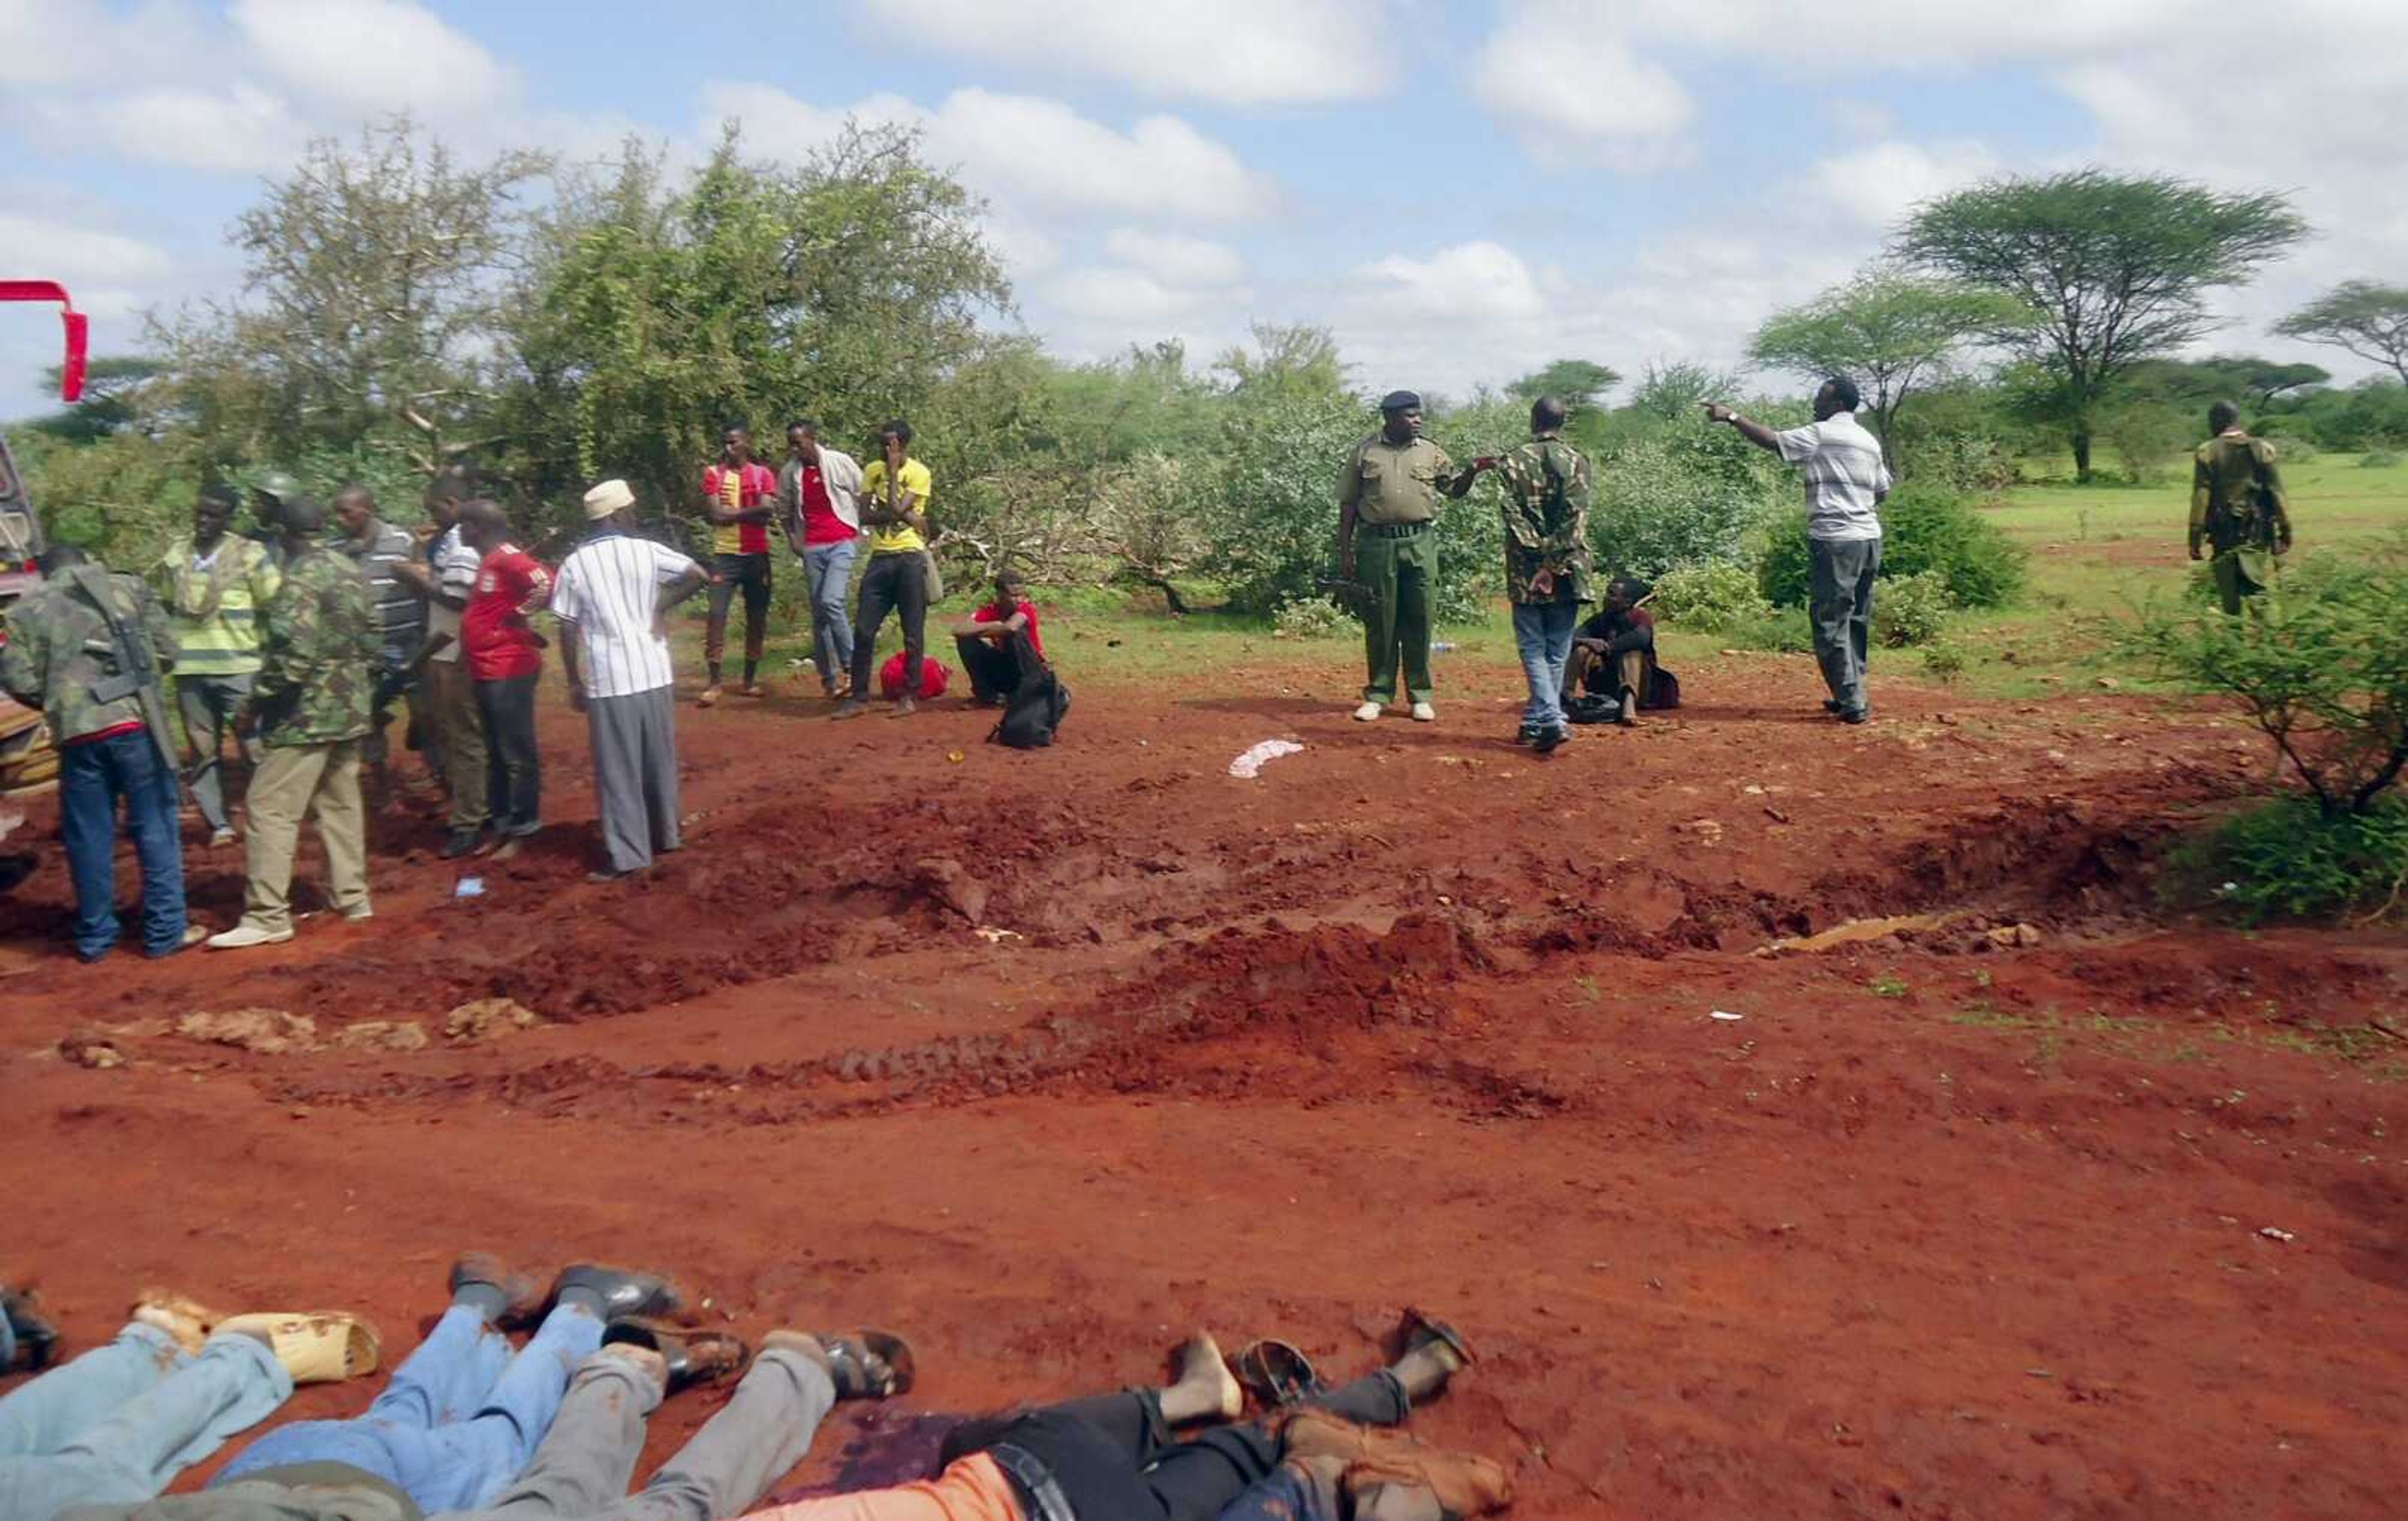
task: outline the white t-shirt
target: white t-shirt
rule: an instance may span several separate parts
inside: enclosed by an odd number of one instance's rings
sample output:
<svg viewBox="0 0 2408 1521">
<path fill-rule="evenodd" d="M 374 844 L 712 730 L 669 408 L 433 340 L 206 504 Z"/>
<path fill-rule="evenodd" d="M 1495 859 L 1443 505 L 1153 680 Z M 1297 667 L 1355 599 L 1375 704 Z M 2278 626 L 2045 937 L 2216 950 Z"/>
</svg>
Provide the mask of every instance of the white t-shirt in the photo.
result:
<svg viewBox="0 0 2408 1521">
<path fill-rule="evenodd" d="M 656 541 L 607 531 L 588 540 L 566 558 L 554 578 L 549 610 L 572 627 L 571 636 L 582 640 L 583 674 L 589 697 L 603 698 L 635 696 L 670 685 L 675 679 L 667 643 L 654 629 L 661 588 L 699 568 L 695 560 Z"/>
<path fill-rule="evenodd" d="M 1802 465 L 1811 538 L 1827 541 L 1880 539 L 1882 533 L 1876 498 L 1894 484 L 1878 439 L 1857 423 L 1853 413 L 1842 412 L 1823 421 L 1777 433 L 1780 457 L 1789 463 Z"/>
<path fill-rule="evenodd" d="M 455 524 L 437 540 L 430 560 L 437 587 L 446 593 L 465 599 L 472 595 L 482 558 L 477 551 L 466 544 L 460 527 Z M 452 639 L 429 659 L 458 663 L 464 648 L 461 637 L 462 611 L 430 597 L 427 603 L 427 634 L 448 634 Z"/>
</svg>

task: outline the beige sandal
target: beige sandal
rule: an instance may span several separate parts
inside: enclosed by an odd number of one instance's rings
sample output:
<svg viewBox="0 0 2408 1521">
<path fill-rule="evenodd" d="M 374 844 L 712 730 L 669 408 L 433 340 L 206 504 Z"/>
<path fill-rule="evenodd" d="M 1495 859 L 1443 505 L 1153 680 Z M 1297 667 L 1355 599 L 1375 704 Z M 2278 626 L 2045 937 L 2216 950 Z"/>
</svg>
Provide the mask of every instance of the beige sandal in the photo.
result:
<svg viewBox="0 0 2408 1521">
<path fill-rule="evenodd" d="M 216 1329 L 262 1336 L 295 1384 L 335 1382 L 373 1372 L 379 1365 L 380 1343 L 376 1328 L 357 1317 L 337 1311 L 299 1313 L 265 1313 L 239 1315 L 220 1323 Z"/>
</svg>

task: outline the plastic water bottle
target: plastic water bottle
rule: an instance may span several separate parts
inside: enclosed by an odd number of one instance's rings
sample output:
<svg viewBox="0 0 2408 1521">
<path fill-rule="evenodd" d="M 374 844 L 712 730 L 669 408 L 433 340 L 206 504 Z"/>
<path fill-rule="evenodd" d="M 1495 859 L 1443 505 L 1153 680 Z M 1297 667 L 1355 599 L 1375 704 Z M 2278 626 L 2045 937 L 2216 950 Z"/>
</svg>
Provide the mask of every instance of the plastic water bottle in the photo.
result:
<svg viewBox="0 0 2408 1521">
<path fill-rule="evenodd" d="M 1431 653 L 1440 654 L 1454 653 L 1457 647 L 1454 641 L 1433 641 L 1429 647 Z"/>
</svg>

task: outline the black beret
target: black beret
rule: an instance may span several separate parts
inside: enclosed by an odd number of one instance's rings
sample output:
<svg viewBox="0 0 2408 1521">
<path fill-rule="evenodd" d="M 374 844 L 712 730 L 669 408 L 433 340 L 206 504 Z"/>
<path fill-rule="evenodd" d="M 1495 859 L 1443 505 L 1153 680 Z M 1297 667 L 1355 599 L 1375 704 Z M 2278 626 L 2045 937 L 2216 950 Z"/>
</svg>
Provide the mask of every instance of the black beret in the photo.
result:
<svg viewBox="0 0 2408 1521">
<path fill-rule="evenodd" d="M 1423 406 L 1422 397 L 1418 393 L 1409 390 L 1397 390 L 1386 395 L 1380 403 L 1381 409 L 1385 412 L 1406 409 L 1417 409 Z"/>
</svg>

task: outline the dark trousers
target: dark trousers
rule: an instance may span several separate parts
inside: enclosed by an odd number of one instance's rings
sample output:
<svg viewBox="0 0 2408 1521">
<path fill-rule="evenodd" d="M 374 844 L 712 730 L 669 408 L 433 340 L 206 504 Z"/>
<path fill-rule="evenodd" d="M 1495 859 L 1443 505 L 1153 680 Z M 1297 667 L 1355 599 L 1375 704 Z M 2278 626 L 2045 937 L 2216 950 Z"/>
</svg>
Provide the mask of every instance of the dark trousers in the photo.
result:
<svg viewBox="0 0 2408 1521">
<path fill-rule="evenodd" d="M 1875 582 L 1882 557 L 1882 539 L 1810 540 L 1809 610 L 1816 656 L 1831 696 L 1847 710 L 1866 709 L 1865 681 Z"/>
<path fill-rule="evenodd" d="M 916 696 L 921 687 L 921 664 L 924 651 L 924 626 L 927 605 L 925 573 L 920 552 L 874 553 L 862 580 L 857 601 L 852 676 L 856 697 L 870 696 L 875 642 L 889 611 L 900 613 L 906 655 L 904 694 Z"/>
<path fill-rule="evenodd" d="M 474 685 L 477 707 L 487 751 L 488 809 L 497 831 L 506 836 L 532 836 L 540 826 L 540 775 L 536 735 L 535 704 L 538 675 L 530 674 L 495 681 L 476 680 Z"/>
<path fill-rule="evenodd" d="M 1009 697 L 1018 688 L 1022 676 L 1021 663 L 1011 643 L 975 637 L 956 637 L 958 656 L 971 683 L 974 698 L 982 703 L 998 702 Z"/>
<path fill-rule="evenodd" d="M 718 553 L 714 560 L 714 577 L 710 588 L 705 639 L 705 658 L 714 680 L 723 662 L 726 624 L 732 600 L 740 591 L 745 613 L 745 657 L 749 667 L 756 667 L 762 658 L 773 587 L 772 557 L 766 552 L 754 554 Z"/>
<path fill-rule="evenodd" d="M 949 1434 L 941 1453 L 942 1462 L 1004 1445 L 1032 1456 L 1050 1472 L 1081 1521 L 1211 1521 L 1248 1488 L 1267 1476 L 1280 1464 L 1280 1442 L 1260 1423 L 1217 1426 L 1186 1442 L 1173 1442 L 1155 1390 L 1143 1390 L 1083 1399 L 1017 1413 L 971 1421 Z M 1392 1426 L 1402 1423 L 1411 1406 L 1398 1379 L 1384 1370 L 1305 1401 L 1363 1425 Z"/>
<path fill-rule="evenodd" d="M 94 960 L 114 946 L 121 929 L 114 904 L 116 825 L 119 799 L 124 802 L 126 823 L 142 869 L 142 938 L 147 954 L 159 956 L 179 949 L 186 926 L 184 882 L 177 819 L 179 799 L 175 773 L 164 761 L 147 729 L 63 746 L 59 756 L 61 832 L 76 896 L 75 944 L 79 956 Z"/>
</svg>

